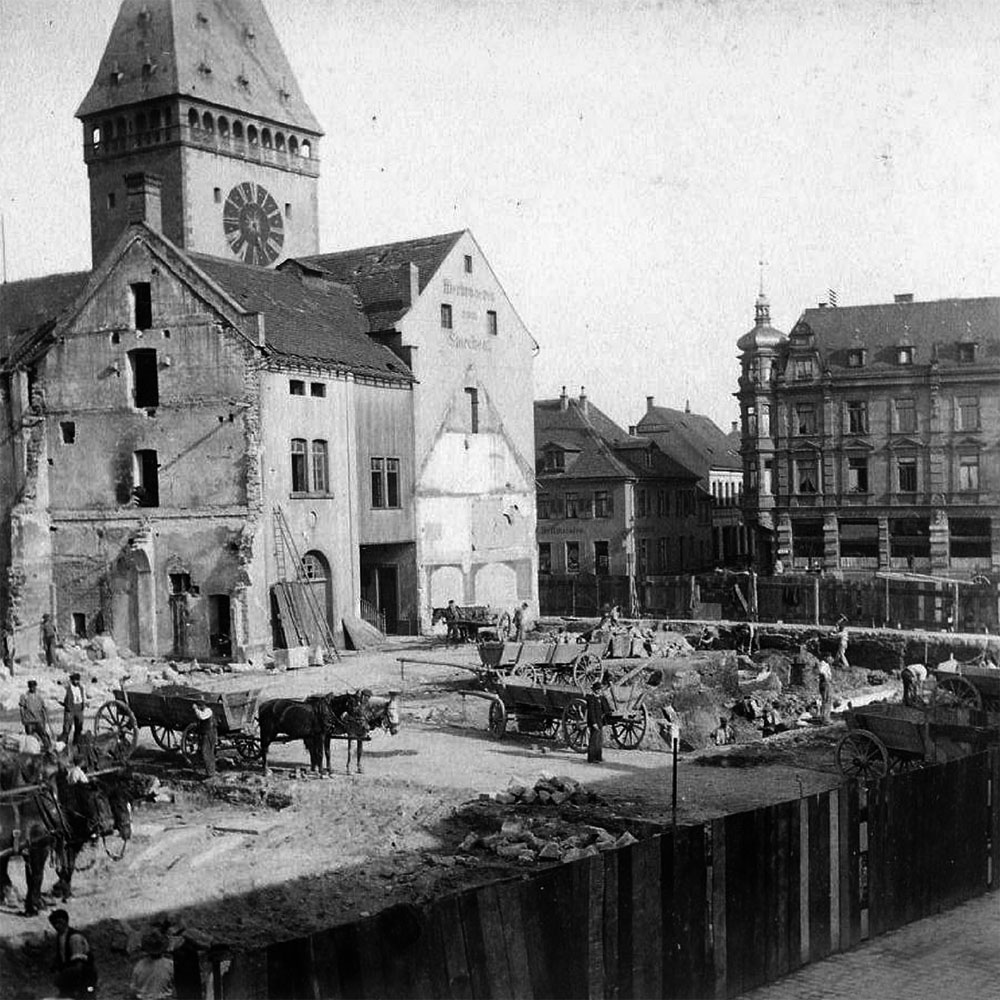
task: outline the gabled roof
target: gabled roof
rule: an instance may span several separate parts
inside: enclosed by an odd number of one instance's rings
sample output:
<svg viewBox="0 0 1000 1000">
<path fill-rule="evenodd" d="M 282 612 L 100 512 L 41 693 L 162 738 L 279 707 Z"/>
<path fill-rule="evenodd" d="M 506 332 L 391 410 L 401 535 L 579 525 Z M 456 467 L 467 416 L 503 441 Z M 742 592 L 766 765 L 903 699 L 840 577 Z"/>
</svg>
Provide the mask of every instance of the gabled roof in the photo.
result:
<svg viewBox="0 0 1000 1000">
<path fill-rule="evenodd" d="M 866 348 L 865 368 L 852 370 L 859 373 L 884 366 L 897 369 L 895 349 L 899 346 L 913 346 L 915 365 L 929 364 L 935 355 L 940 366 L 959 365 L 958 343 L 975 341 L 979 346 L 979 359 L 1000 363 L 1000 297 L 969 298 L 920 302 L 898 302 L 860 306 L 813 308 L 804 311 L 797 325 L 806 324 L 815 336 L 815 345 L 825 365 L 832 368 L 848 366 L 848 353 L 859 348 Z"/>
<path fill-rule="evenodd" d="M 650 439 L 631 436 L 588 400 L 584 405 L 578 399 L 567 399 L 565 407 L 559 398 L 534 401 L 536 454 L 541 454 L 546 444 L 556 442 L 564 449 L 572 448 L 580 454 L 564 471 L 540 470 L 539 475 L 548 478 L 656 479 L 671 478 L 695 481 L 698 476 L 663 454 Z M 653 448 L 651 465 L 646 465 L 644 455 Z"/>
<path fill-rule="evenodd" d="M 637 425 L 637 430 L 656 441 L 662 450 L 680 464 L 698 473 L 700 478 L 707 478 L 711 469 L 742 470 L 738 440 L 735 445 L 729 435 L 723 431 L 707 416 L 661 406 L 650 406 Z"/>
<path fill-rule="evenodd" d="M 62 313 L 70 307 L 87 282 L 90 271 L 47 275 L 0 285 L 0 361 L 15 355 L 35 333 L 44 327 L 54 325 Z"/>
<path fill-rule="evenodd" d="M 294 271 L 276 271 L 200 254 L 189 254 L 192 261 L 220 287 L 246 310 L 264 314 L 266 350 L 304 362 L 342 367 L 359 375 L 394 381 L 412 381 L 412 375 L 406 365 L 388 348 L 372 340 L 367 334 L 367 324 L 354 290 L 336 282 L 309 283 Z"/>
<path fill-rule="evenodd" d="M 377 332 L 390 329 L 410 309 L 410 263 L 418 267 L 418 291 L 422 292 L 449 253 L 464 234 L 465 230 L 445 234 L 299 258 L 281 265 L 283 269 L 299 266 L 310 269 L 329 279 L 354 287 L 368 321 L 369 332 Z"/>
<path fill-rule="evenodd" d="M 181 95 L 320 135 L 320 126 L 306 103 L 261 0 L 123 0 L 92 86 L 76 113 L 79 119 L 140 102 Z"/>
</svg>

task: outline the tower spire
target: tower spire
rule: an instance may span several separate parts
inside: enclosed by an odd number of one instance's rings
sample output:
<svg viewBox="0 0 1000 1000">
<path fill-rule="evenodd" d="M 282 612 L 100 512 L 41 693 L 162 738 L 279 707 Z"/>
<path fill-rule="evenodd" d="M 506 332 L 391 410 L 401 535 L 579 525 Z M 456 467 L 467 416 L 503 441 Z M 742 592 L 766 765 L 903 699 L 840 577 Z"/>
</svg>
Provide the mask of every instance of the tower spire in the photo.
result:
<svg viewBox="0 0 1000 1000">
<path fill-rule="evenodd" d="M 758 262 L 759 268 L 759 292 L 755 306 L 755 327 L 770 326 L 770 314 L 769 301 L 764 290 L 764 270 L 766 262 L 764 258 L 763 245 L 760 251 L 760 257 Z"/>
</svg>

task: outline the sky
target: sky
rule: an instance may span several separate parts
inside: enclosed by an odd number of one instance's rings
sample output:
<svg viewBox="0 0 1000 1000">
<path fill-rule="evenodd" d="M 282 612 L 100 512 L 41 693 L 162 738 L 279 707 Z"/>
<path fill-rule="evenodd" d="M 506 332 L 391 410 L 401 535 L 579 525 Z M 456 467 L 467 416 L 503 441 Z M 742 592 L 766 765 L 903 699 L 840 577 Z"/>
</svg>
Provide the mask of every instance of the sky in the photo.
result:
<svg viewBox="0 0 1000 1000">
<path fill-rule="evenodd" d="M 537 398 L 580 392 L 625 427 L 641 419 L 649 395 L 661 405 L 707 414 L 725 430 L 736 417 L 737 339 L 751 326 L 762 271 L 774 326 L 787 332 L 802 312 L 836 290 L 839 306 L 891 301 L 894 293 L 911 292 L 919 300 L 1000 294 L 1000 6 L 992 0 L 661 0 L 264 0 L 307 100 L 324 130 L 319 194 L 321 249 L 327 251 L 470 228 L 540 348 L 534 368 Z M 8 280 L 90 267 L 89 212 L 81 127 L 72 115 L 91 84 L 119 6 L 116 0 L 0 0 L 0 196 Z"/>
</svg>

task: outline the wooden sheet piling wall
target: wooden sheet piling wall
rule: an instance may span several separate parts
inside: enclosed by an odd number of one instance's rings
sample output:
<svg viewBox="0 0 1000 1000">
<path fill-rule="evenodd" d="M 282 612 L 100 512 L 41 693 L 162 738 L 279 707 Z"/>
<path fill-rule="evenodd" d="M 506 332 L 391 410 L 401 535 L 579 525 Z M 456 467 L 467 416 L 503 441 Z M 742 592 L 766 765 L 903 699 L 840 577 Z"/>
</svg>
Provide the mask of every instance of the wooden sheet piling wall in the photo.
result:
<svg viewBox="0 0 1000 1000">
<path fill-rule="evenodd" d="M 520 998 L 731 997 L 777 979 L 803 964 L 857 945 L 865 928 L 872 937 L 997 887 L 997 862 L 1000 837 L 1000 751 L 886 778 L 865 788 L 857 784 L 676 830 L 627 847 L 439 899 L 421 907 L 402 904 L 366 919 L 238 957 L 226 982 L 227 996 L 286 998 L 393 997 Z"/>
</svg>

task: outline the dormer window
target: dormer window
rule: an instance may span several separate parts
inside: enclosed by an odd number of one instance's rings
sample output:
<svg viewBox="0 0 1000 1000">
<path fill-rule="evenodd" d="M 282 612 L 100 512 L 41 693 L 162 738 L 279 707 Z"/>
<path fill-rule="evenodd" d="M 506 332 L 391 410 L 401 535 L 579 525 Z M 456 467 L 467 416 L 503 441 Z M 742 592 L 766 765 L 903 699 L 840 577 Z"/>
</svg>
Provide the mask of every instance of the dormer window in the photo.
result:
<svg viewBox="0 0 1000 1000">
<path fill-rule="evenodd" d="M 865 366 L 865 349 L 859 348 L 850 350 L 847 357 L 847 366 L 851 368 L 860 368 Z"/>
<path fill-rule="evenodd" d="M 565 467 L 565 454 L 562 450 L 556 449 L 550 449 L 545 452 L 545 467 L 546 471 L 563 471 Z"/>
<path fill-rule="evenodd" d="M 976 359 L 976 343 L 970 342 L 963 342 L 958 345 L 958 358 L 961 363 L 973 363 Z"/>
<path fill-rule="evenodd" d="M 794 379 L 799 380 L 809 379 L 813 377 L 813 363 L 811 358 L 800 358 L 793 360 L 793 364 L 792 375 Z"/>
<path fill-rule="evenodd" d="M 910 346 L 899 346 L 896 350 L 896 362 L 900 365 L 913 365 L 913 348 Z"/>
</svg>

